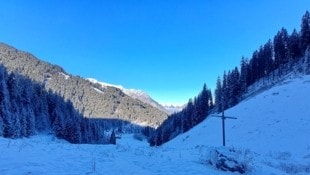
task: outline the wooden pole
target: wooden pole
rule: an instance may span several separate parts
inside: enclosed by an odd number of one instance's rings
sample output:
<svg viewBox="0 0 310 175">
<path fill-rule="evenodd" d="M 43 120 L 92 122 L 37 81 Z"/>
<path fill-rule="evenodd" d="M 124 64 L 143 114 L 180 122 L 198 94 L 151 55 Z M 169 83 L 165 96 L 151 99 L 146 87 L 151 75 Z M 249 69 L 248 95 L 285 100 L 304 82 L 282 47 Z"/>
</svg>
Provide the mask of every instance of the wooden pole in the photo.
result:
<svg viewBox="0 0 310 175">
<path fill-rule="evenodd" d="M 222 139 L 223 145 L 224 146 L 226 146 L 225 130 L 225 119 L 228 119 L 226 118 L 231 119 L 238 119 L 236 117 L 232 117 L 226 116 L 224 115 L 224 111 L 222 111 L 222 115 L 221 116 L 217 115 L 212 115 L 213 117 L 217 117 L 222 119 L 222 137 L 223 141 Z"/>
</svg>

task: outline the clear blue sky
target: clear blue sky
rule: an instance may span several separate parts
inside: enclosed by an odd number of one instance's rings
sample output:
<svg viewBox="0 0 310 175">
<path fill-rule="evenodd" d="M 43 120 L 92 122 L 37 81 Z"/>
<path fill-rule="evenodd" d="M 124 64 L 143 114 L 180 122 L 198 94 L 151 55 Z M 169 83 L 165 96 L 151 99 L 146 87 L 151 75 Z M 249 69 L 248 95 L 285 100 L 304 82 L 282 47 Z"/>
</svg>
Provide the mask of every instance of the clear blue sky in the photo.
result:
<svg viewBox="0 0 310 175">
<path fill-rule="evenodd" d="M 274 36 L 281 27 L 286 27 L 290 33 L 294 28 L 299 30 L 302 16 L 310 7 L 310 0 L 229 0 L 225 1 L 211 0 L 96 0 L 89 1 L 85 0 L 11 0 L 1 2 L 0 19 L 0 41 L 29 52 L 41 59 L 61 66 L 69 73 L 87 78 L 91 77 L 109 83 L 122 85 L 127 88 L 141 89 L 147 92 L 156 100 L 162 103 L 168 103 L 179 104 L 186 103 L 188 99 L 198 94 L 204 82 L 213 90 L 218 76 L 223 74 L 223 71 L 238 65 L 242 56 L 250 57 L 255 49 Z"/>
</svg>

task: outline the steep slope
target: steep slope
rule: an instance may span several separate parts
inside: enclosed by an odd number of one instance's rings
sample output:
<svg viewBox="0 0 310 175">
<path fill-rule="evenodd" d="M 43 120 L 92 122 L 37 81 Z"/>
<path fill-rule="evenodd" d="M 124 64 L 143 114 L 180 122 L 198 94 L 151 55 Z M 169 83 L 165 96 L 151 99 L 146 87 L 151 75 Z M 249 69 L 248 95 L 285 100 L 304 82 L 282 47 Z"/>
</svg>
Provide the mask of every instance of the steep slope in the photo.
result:
<svg viewBox="0 0 310 175">
<path fill-rule="evenodd" d="M 11 71 L 15 71 L 20 73 L 39 83 L 44 84 L 46 88 L 58 93 L 66 99 L 71 100 L 75 108 L 81 112 L 85 117 L 102 118 L 115 118 L 133 122 L 135 123 L 152 126 L 157 126 L 168 117 L 166 113 L 136 98 L 134 99 L 123 92 L 118 88 L 108 86 L 104 87 L 98 84 L 86 80 L 78 76 L 74 76 L 67 73 L 60 67 L 40 60 L 36 58 L 32 55 L 26 52 L 21 51 L 0 42 L 0 64 L 2 64 Z"/>
<path fill-rule="evenodd" d="M 237 120 L 229 119 L 226 120 L 226 145 L 230 147 L 235 147 L 249 149 L 261 154 L 268 154 L 275 152 L 286 154 L 288 156 L 299 155 L 302 157 L 309 157 L 310 153 L 310 142 L 309 138 L 310 128 L 310 76 L 301 76 L 291 75 L 285 80 L 270 88 L 243 101 L 236 106 L 226 111 L 224 115 L 237 117 Z M 220 118 L 209 116 L 207 119 L 194 128 L 165 144 L 166 147 L 181 148 L 192 148 L 198 145 L 218 146 L 222 146 L 222 123 Z"/>
</svg>

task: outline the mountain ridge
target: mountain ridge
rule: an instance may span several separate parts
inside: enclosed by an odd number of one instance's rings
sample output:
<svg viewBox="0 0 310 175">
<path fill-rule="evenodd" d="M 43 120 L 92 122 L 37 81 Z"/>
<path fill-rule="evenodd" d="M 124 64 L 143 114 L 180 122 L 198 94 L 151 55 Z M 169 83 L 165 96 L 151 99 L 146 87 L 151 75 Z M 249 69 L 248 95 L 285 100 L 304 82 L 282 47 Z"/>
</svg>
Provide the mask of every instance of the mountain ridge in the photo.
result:
<svg viewBox="0 0 310 175">
<path fill-rule="evenodd" d="M 87 78 L 85 79 L 91 82 L 96 84 L 100 84 L 103 88 L 110 87 L 114 87 L 119 89 L 129 96 L 135 99 L 137 99 L 145 103 L 149 104 L 154 107 L 157 108 L 162 111 L 168 114 L 170 113 L 169 110 L 166 109 L 165 106 L 162 105 L 156 101 L 145 92 L 141 90 L 135 89 L 127 89 L 120 85 L 115 85 L 104 82 L 99 81 L 93 78 Z"/>
<path fill-rule="evenodd" d="M 161 124 L 167 117 L 168 114 L 138 99 L 134 99 L 115 87 L 108 86 L 105 88 L 90 82 L 79 76 L 75 76 L 68 73 L 62 68 L 59 66 L 40 60 L 30 53 L 23 51 L 17 49 L 4 43 L 0 43 L 0 63 L 4 65 L 10 71 L 17 72 L 28 77 L 34 81 L 44 85 L 47 90 L 51 90 L 56 93 L 60 94 L 65 100 L 71 100 L 75 108 L 82 113 L 85 117 L 96 118 L 114 118 L 132 122 L 138 124 L 142 124 L 155 127 Z"/>
</svg>

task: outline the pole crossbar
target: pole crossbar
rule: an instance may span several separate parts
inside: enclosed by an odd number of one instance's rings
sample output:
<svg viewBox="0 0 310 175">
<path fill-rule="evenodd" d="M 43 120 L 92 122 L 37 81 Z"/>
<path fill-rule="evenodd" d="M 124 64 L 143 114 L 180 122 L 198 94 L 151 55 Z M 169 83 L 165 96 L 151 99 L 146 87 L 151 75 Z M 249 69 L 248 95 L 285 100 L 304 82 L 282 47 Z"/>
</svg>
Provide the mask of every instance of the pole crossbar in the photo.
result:
<svg viewBox="0 0 310 175">
<path fill-rule="evenodd" d="M 235 119 L 237 119 L 237 117 L 224 116 L 224 118 Z M 223 118 L 223 116 L 217 115 L 210 115 L 213 117 Z"/>
<path fill-rule="evenodd" d="M 226 146 L 225 135 L 225 119 L 238 119 L 236 117 L 226 116 L 225 117 L 224 112 L 223 110 L 222 115 L 210 115 L 213 117 L 221 118 L 222 120 L 222 132 L 223 142 L 223 146 Z"/>
</svg>

